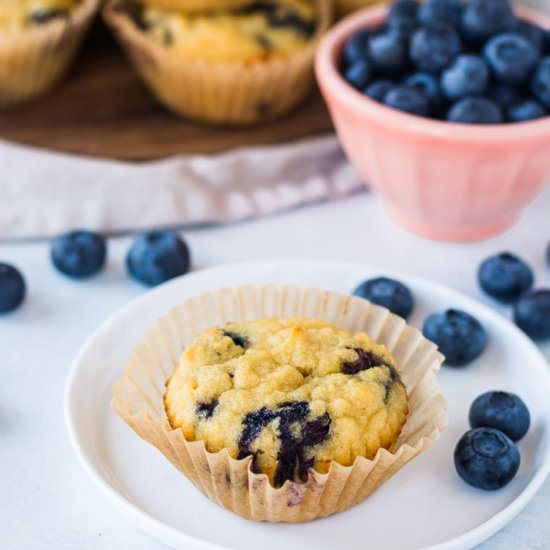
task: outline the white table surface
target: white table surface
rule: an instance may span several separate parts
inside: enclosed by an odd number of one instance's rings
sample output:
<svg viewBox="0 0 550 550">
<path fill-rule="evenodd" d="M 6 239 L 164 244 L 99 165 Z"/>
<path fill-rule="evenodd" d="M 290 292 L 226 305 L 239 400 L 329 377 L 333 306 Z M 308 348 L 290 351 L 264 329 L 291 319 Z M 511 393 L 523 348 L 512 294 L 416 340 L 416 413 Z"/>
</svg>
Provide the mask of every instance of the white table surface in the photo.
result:
<svg viewBox="0 0 550 550">
<path fill-rule="evenodd" d="M 3 550 L 20 549 L 117 549 L 150 550 L 164 548 L 116 513 L 87 477 L 70 448 L 64 425 L 62 406 L 65 380 L 72 360 L 79 347 L 98 325 L 121 306 L 146 290 L 126 277 L 123 260 L 131 238 L 117 238 L 110 241 L 109 262 L 105 272 L 88 282 L 75 282 L 58 275 L 50 265 L 47 243 L 0 243 L 0 260 L 14 263 L 24 271 L 29 287 L 28 299 L 19 312 L 0 318 L 0 545 Z M 531 206 L 517 226 L 506 234 L 493 240 L 471 245 L 446 245 L 425 241 L 406 234 L 386 220 L 372 194 L 364 193 L 334 203 L 315 206 L 280 215 L 230 226 L 196 229 L 185 233 L 192 250 L 195 269 L 233 261 L 292 257 L 360 261 L 402 270 L 433 279 L 482 299 L 475 280 L 476 266 L 489 254 L 506 249 L 515 251 L 534 266 L 538 286 L 550 286 L 550 268 L 544 263 L 544 250 L 550 239 L 550 188 Z M 524 512 L 507 527 L 480 547 L 484 549 L 546 549 L 550 547 L 550 484 L 549 480 Z M 542 350 L 550 359 L 550 343 Z"/>
</svg>

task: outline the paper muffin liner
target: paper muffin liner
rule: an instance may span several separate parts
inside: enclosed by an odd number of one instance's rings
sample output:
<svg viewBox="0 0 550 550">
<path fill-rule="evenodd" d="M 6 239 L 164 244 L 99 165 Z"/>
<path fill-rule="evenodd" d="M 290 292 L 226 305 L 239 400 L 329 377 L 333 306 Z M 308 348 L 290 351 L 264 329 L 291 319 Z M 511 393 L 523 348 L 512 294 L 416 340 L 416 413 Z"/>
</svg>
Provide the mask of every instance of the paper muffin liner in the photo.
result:
<svg viewBox="0 0 550 550">
<path fill-rule="evenodd" d="M 162 9 L 173 10 L 179 10 L 189 12 L 216 10 L 233 9 L 243 7 L 254 2 L 256 0 L 141 0 L 143 4 Z"/>
<path fill-rule="evenodd" d="M 318 19 L 316 31 L 308 44 L 291 55 L 250 62 L 213 63 L 204 61 L 187 61 L 169 49 L 157 43 L 138 28 L 128 15 L 128 0 L 109 0 L 104 11 L 105 19 L 114 31 L 143 80 L 160 102 L 177 114 L 211 124 L 242 125 L 252 124 L 274 119 L 283 115 L 304 100 L 311 90 L 314 82 L 313 69 L 314 52 L 319 39 L 331 22 L 332 4 L 326 0 L 316 0 L 318 8 Z"/>
<path fill-rule="evenodd" d="M 360 9 L 361 9 L 377 4 L 387 3 L 390 0 L 335 0 L 336 13 L 338 17 L 342 17 Z"/>
<path fill-rule="evenodd" d="M 99 5 L 99 0 L 83 0 L 73 8 L 68 17 L 56 19 L 41 25 L 8 32 L 0 34 L 0 108 L 8 107 L 34 99 L 48 92 L 62 79 L 72 62 Z"/>
<path fill-rule="evenodd" d="M 223 507 L 247 519 L 259 521 L 300 523 L 345 510 L 365 499 L 408 462 L 435 442 L 447 424 L 446 401 L 438 391 L 436 374 L 443 360 L 435 345 L 424 338 L 419 331 L 407 325 L 403 319 L 360 298 L 327 291 L 301 287 L 261 285 L 229 288 L 203 294 L 174 308 L 146 334 L 143 342 L 135 348 L 133 357 L 124 368 L 124 375 L 113 384 L 112 408 L 138 435 L 156 447 L 206 496 Z M 409 415 L 395 446 L 391 450 L 380 449 L 372 461 L 359 456 L 351 467 L 332 462 L 328 473 L 322 474 L 310 468 L 307 481 L 303 483 L 288 481 L 279 489 L 271 485 L 266 474 L 254 473 L 251 469 L 252 456 L 239 460 L 232 458 L 226 450 L 214 453 L 207 451 L 202 441 L 186 441 L 181 429 L 172 429 L 167 418 L 163 399 L 166 383 L 179 361 L 180 355 L 198 333 L 210 326 L 222 326 L 227 322 L 240 322 L 273 317 L 308 317 L 321 319 L 350 332 L 366 331 L 375 340 L 386 345 L 394 356 L 409 397 Z"/>
</svg>

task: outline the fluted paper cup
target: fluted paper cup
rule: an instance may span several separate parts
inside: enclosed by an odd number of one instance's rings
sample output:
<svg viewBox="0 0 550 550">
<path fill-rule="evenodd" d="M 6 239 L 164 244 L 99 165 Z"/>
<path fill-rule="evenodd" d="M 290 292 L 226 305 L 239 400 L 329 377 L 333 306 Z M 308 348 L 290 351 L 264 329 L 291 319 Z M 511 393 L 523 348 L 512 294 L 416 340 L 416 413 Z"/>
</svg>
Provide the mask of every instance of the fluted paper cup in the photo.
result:
<svg viewBox="0 0 550 550">
<path fill-rule="evenodd" d="M 363 299 L 333 292 L 301 287 L 261 285 L 230 288 L 208 293 L 186 301 L 174 308 L 149 331 L 124 369 L 124 374 L 113 385 L 112 408 L 138 435 L 156 447 L 211 500 L 244 518 L 259 521 L 300 523 L 345 510 L 365 499 L 409 461 L 433 444 L 447 424 L 446 401 L 438 390 L 436 374 L 443 360 L 435 345 L 424 338 L 419 331 L 407 325 L 403 319 Z M 282 318 L 287 317 L 307 317 L 321 319 L 349 332 L 366 332 L 377 341 L 386 345 L 394 356 L 409 397 L 409 414 L 398 440 L 391 450 L 380 449 L 372 461 L 359 456 L 350 467 L 333 462 L 324 475 L 310 468 L 306 483 L 287 481 L 281 488 L 274 488 L 265 474 L 254 473 L 251 468 L 252 456 L 238 460 L 231 457 L 226 450 L 214 453 L 207 451 L 202 441 L 186 441 L 181 429 L 172 429 L 168 420 L 163 400 L 166 382 L 178 363 L 181 354 L 199 332 L 211 326 L 223 326 L 227 321 L 240 322 L 263 318 Z"/>
<path fill-rule="evenodd" d="M 158 44 L 137 27 L 130 17 L 128 0 L 109 0 L 104 11 L 105 19 L 115 33 L 143 80 L 160 102 L 177 114 L 208 123 L 231 125 L 248 125 L 278 118 L 299 104 L 310 92 L 314 83 L 313 70 L 313 58 L 318 41 L 330 24 L 332 12 L 331 3 L 326 0 L 316 0 L 318 11 L 317 27 L 313 37 L 304 47 L 287 56 L 274 56 L 270 59 L 251 62 L 238 62 L 218 63 L 186 60 L 173 51 Z"/>
<path fill-rule="evenodd" d="M 74 7 L 66 18 L 61 18 L 36 26 L 2 33 L 0 43 L 0 108 L 5 108 L 32 100 L 50 91 L 62 78 L 70 66 L 76 54 L 99 5 L 99 0 L 83 0 Z"/>
</svg>

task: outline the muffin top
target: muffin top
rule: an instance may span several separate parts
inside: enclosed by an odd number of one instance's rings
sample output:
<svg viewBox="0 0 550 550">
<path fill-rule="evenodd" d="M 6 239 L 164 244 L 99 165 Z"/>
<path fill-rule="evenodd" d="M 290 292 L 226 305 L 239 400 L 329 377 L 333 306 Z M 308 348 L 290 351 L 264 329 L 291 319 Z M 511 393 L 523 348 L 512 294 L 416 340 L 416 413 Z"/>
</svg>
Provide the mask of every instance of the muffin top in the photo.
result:
<svg viewBox="0 0 550 550">
<path fill-rule="evenodd" d="M 20 29 L 43 24 L 60 17 L 66 17 L 70 11 L 80 0 L 2 0 L 0 3 L 0 31 Z"/>
<path fill-rule="evenodd" d="M 253 455 L 253 471 L 266 473 L 274 486 L 280 486 L 287 480 L 306 481 L 310 466 L 322 473 L 327 472 L 332 460 L 350 466 L 358 455 L 372 459 L 380 448 L 390 449 L 399 436 L 408 412 L 407 394 L 398 374 L 393 357 L 385 347 L 376 343 L 365 333 L 351 334 L 320 320 L 303 318 L 286 319 L 270 319 L 228 324 L 223 328 L 210 328 L 199 334 L 184 352 L 166 387 L 165 406 L 171 427 L 182 429 L 187 440 L 203 440 L 208 451 L 216 452 L 226 448 L 233 459 Z"/>
<path fill-rule="evenodd" d="M 275 56 L 287 56 L 304 47 L 314 34 L 316 22 L 316 10 L 313 0 L 261 0 L 243 8 L 193 13 L 164 10 L 149 7 L 144 9 L 137 15 L 139 27 L 161 45 L 174 51 L 186 59 L 192 61 L 221 62 L 251 62 L 268 59 Z"/>
</svg>

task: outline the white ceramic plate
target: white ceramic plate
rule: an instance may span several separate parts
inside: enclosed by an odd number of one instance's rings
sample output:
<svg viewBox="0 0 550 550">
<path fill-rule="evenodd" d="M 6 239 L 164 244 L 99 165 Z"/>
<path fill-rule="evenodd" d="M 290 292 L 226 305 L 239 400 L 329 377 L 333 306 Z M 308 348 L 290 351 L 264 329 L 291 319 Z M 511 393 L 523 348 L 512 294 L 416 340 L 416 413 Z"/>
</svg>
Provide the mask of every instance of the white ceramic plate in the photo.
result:
<svg viewBox="0 0 550 550">
<path fill-rule="evenodd" d="M 498 313 L 466 296 L 431 282 L 358 264 L 278 261 L 236 264 L 195 272 L 153 290 L 126 306 L 96 331 L 76 358 L 68 381 L 66 395 L 66 420 L 70 436 L 77 454 L 87 471 L 116 507 L 148 533 L 171 546 L 185 549 L 290 550 L 368 549 L 468 548 L 489 537 L 519 513 L 543 483 L 550 469 L 550 376 L 547 362 L 530 340 Z M 349 292 L 363 279 L 382 273 L 400 279 L 413 290 L 417 303 L 411 323 L 419 327 L 428 313 L 450 307 L 465 309 L 480 319 L 490 336 L 489 347 L 476 362 L 463 369 L 442 368 L 440 376 L 441 391 L 448 398 L 450 424 L 438 443 L 404 468 L 365 502 L 346 512 L 304 525 L 262 524 L 242 520 L 207 500 L 154 448 L 140 439 L 109 408 L 110 386 L 146 330 L 171 307 L 184 299 L 205 291 L 248 283 L 286 283 Z M 455 473 L 452 457 L 455 443 L 467 429 L 467 414 L 470 403 L 478 394 L 491 389 L 515 391 L 526 401 L 532 416 L 532 426 L 528 434 L 519 444 L 522 461 L 519 473 L 508 486 L 498 492 L 485 492 L 468 487 Z"/>
</svg>

